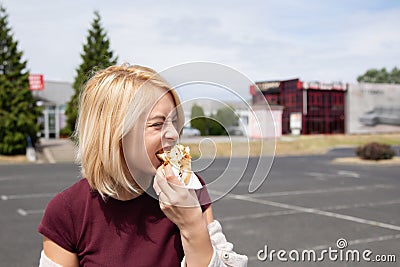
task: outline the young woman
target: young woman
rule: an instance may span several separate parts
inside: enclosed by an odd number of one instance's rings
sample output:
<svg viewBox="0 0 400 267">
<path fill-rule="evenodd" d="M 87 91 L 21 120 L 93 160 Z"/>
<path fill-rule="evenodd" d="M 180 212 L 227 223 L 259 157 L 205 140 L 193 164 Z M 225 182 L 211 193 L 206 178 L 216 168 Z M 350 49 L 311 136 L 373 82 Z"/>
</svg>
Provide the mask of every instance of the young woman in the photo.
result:
<svg viewBox="0 0 400 267">
<path fill-rule="evenodd" d="M 83 179 L 57 195 L 49 202 L 38 230 L 45 237 L 39 266 L 222 266 L 247 266 L 247 257 L 232 252 L 232 244 L 227 242 L 222 232 L 220 224 L 213 219 L 209 196 L 205 187 L 196 191 L 185 188 L 174 174 L 170 165 L 165 165 L 156 157 L 157 153 L 168 150 L 176 144 L 183 121 L 183 115 L 177 94 L 156 72 L 146 67 L 122 65 L 113 66 L 98 72 L 88 81 L 82 93 L 76 131 L 78 142 L 78 159 L 81 165 Z"/>
</svg>

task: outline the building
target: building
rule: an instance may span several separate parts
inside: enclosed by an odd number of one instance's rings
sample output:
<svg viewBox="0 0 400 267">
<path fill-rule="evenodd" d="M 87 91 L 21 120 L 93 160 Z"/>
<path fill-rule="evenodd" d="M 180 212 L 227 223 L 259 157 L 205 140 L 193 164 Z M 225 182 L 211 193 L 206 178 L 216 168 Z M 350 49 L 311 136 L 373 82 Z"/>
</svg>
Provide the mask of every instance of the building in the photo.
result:
<svg viewBox="0 0 400 267">
<path fill-rule="evenodd" d="M 53 138 L 60 138 L 60 130 L 65 127 L 66 123 L 66 119 L 65 114 L 66 104 L 71 98 L 74 93 L 74 91 L 71 83 L 66 82 L 46 81 L 44 83 L 44 88 L 41 90 L 32 91 L 32 93 L 37 102 L 38 106 L 43 106 L 43 110 L 42 115 L 39 119 L 42 126 L 42 137 L 46 139 Z"/>
<path fill-rule="evenodd" d="M 278 105 L 272 105 L 266 106 L 264 101 L 264 104 L 260 104 L 252 105 L 252 111 L 249 116 L 249 137 L 254 139 L 275 138 L 282 136 L 282 115 L 283 107 Z"/>
<path fill-rule="evenodd" d="M 254 85 L 250 86 L 250 92 L 252 95 L 253 106 L 262 102 L 265 98 L 270 106 L 275 105 L 283 106 L 282 119 L 282 134 L 322 134 L 345 133 L 345 94 L 347 90 L 347 85 L 342 83 L 305 82 L 298 79 L 290 79 L 292 80 L 274 81 L 264 81 L 255 83 L 259 90 L 255 89 Z"/>
</svg>

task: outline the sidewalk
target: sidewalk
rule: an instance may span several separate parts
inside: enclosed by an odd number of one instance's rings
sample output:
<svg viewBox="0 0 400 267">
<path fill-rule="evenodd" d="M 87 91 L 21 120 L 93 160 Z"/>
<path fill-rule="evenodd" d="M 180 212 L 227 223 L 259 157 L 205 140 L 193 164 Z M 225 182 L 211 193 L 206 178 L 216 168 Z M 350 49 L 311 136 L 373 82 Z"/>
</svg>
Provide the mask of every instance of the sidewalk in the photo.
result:
<svg viewBox="0 0 400 267">
<path fill-rule="evenodd" d="M 38 159 L 38 163 L 49 163 L 70 162 L 75 162 L 76 153 L 77 149 L 74 143 L 69 139 L 41 139 L 40 144 L 37 150 Z"/>
<path fill-rule="evenodd" d="M 75 161 L 77 149 L 73 142 L 69 139 L 40 139 L 40 145 L 36 148 L 37 163 L 50 163 L 71 162 Z M 190 144 L 196 144 L 200 142 L 204 137 L 185 137 L 181 139 L 181 143 Z M 228 137 L 207 137 L 217 143 L 220 142 L 228 142 L 230 141 Z M 247 140 L 243 137 L 233 137 L 231 141 L 242 141 L 242 139 Z"/>
<path fill-rule="evenodd" d="M 77 149 L 74 143 L 69 139 L 40 139 L 40 145 L 36 148 L 37 163 L 50 163 L 71 162 L 75 162 L 76 155 Z M 191 137 L 181 139 L 186 143 L 197 143 L 202 139 L 198 138 Z M 215 141 L 224 141 L 226 138 L 217 137 Z"/>
</svg>

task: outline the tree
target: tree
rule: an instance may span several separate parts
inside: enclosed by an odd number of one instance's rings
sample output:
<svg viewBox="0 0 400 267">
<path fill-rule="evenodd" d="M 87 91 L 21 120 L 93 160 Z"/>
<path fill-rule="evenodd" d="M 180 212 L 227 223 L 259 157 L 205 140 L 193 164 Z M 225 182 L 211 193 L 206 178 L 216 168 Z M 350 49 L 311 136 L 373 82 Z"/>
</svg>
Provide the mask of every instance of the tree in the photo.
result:
<svg viewBox="0 0 400 267">
<path fill-rule="evenodd" d="M 192 106 L 191 113 L 191 126 L 194 128 L 196 128 L 200 131 L 203 136 L 208 134 L 207 126 L 206 121 L 205 115 L 202 107 L 195 104 Z"/>
<path fill-rule="evenodd" d="M 227 135 L 227 128 L 230 126 L 237 125 L 238 121 L 238 117 L 235 113 L 232 108 L 225 107 L 218 109 L 216 115 L 212 114 L 209 116 L 205 116 L 204 112 L 201 106 L 194 104 L 191 111 L 191 126 L 198 129 L 201 133 L 201 135 Z"/>
<path fill-rule="evenodd" d="M 37 120 L 41 113 L 41 109 L 37 106 L 29 88 L 29 72 L 26 67 L 27 62 L 22 60 L 23 52 L 18 50 L 18 43 L 14 38 L 8 25 L 8 16 L 5 9 L 0 4 L 0 154 L 11 155 L 24 154 L 28 145 L 28 138 L 35 144 L 37 140 L 37 136 L 40 126 Z"/>
<path fill-rule="evenodd" d="M 228 133 L 228 128 L 231 126 L 238 125 L 238 122 L 239 118 L 231 107 L 223 107 L 218 109 L 216 114 L 211 114 L 210 118 L 206 118 L 206 124 L 208 131 L 209 135 L 227 135 Z"/>
<path fill-rule="evenodd" d="M 99 12 L 95 11 L 94 13 L 95 17 L 88 32 L 88 35 L 86 39 L 86 43 L 83 47 L 83 53 L 81 54 L 82 62 L 76 71 L 76 75 L 73 86 L 75 92 L 68 103 L 65 113 L 67 118 L 67 122 L 66 126 L 63 130 L 63 134 L 71 135 L 75 128 L 77 116 L 79 97 L 82 87 L 91 77 L 95 71 L 106 68 L 112 65 L 115 65 L 118 59 L 110 49 L 110 41 L 107 36 L 106 32 L 101 25 L 101 18 Z"/>
<path fill-rule="evenodd" d="M 400 84 L 400 69 L 399 69 L 396 67 L 395 66 L 392 70 L 391 75 L 391 83 Z"/>
<path fill-rule="evenodd" d="M 206 123 L 209 135 L 227 135 L 227 132 L 224 127 L 218 119 L 216 119 L 216 116 L 212 114 L 209 118 L 206 118 Z"/>
<path fill-rule="evenodd" d="M 233 108 L 229 107 L 224 107 L 219 109 L 218 108 L 216 115 L 215 114 L 215 118 L 223 127 L 227 128 L 231 126 L 238 125 L 239 116 L 235 113 Z"/>
<path fill-rule="evenodd" d="M 359 82 L 376 83 L 391 83 L 400 84 L 400 70 L 395 67 L 394 67 L 391 72 L 388 72 L 385 67 L 379 70 L 377 69 L 370 69 L 366 71 L 363 75 L 357 77 L 357 81 Z"/>
</svg>

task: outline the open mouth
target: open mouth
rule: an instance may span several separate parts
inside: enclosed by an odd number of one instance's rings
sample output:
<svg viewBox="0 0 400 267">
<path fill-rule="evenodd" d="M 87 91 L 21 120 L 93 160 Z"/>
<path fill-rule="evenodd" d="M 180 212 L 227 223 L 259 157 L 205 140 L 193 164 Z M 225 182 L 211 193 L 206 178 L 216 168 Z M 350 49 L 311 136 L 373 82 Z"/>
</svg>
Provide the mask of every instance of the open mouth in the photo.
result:
<svg viewBox="0 0 400 267">
<path fill-rule="evenodd" d="M 162 159 L 159 155 L 164 153 L 165 151 L 169 151 L 171 150 L 171 146 L 166 147 L 162 148 L 155 153 L 156 156 L 160 163 L 160 165 L 164 163 L 164 161 Z"/>
</svg>

